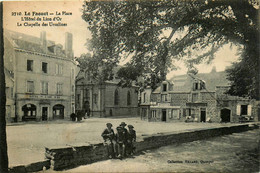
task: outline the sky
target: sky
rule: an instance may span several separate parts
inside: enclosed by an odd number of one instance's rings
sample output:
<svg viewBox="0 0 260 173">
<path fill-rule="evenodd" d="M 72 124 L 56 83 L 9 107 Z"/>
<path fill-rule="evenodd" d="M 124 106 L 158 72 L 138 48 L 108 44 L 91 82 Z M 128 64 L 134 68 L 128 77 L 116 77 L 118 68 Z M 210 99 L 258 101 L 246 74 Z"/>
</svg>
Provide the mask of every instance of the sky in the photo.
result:
<svg viewBox="0 0 260 173">
<path fill-rule="evenodd" d="M 40 37 L 40 31 L 46 31 L 47 39 L 63 45 L 64 47 L 65 39 L 65 32 L 69 32 L 73 34 L 73 44 L 74 56 L 79 57 L 83 53 L 87 53 L 88 51 L 85 45 L 87 39 L 92 37 L 87 28 L 87 24 L 81 17 L 82 12 L 81 11 L 83 1 L 58 1 L 54 2 L 40 1 L 34 2 L 28 1 L 24 2 L 20 1 L 21 2 L 4 1 L 4 29 L 7 29 L 38 37 Z M 200 73 L 209 73 L 215 65 L 217 71 L 224 71 L 226 67 L 231 65 L 231 62 L 238 61 L 238 57 L 236 54 L 237 50 L 235 46 L 231 50 L 229 45 L 226 45 L 217 52 L 214 60 L 209 64 L 201 64 L 196 66 Z M 21 21 L 23 17 L 41 17 L 43 21 L 43 16 L 32 16 L 33 11 L 37 13 L 43 12 L 54 13 L 53 17 L 49 15 L 50 18 L 58 17 L 62 18 L 61 22 L 67 24 L 67 26 L 33 26 L 35 27 L 28 26 L 24 26 L 25 21 Z M 183 62 L 179 61 L 175 63 L 180 69 L 170 72 L 167 76 L 168 79 L 176 75 L 186 74 L 187 69 Z M 72 15 L 55 15 L 64 11 L 72 13 Z M 25 12 L 30 12 L 30 16 L 25 16 Z M 28 21 L 28 23 L 34 23 L 38 21 Z M 121 64 L 122 65 L 127 61 L 122 61 Z M 23 13 L 19 17 L 19 12 Z M 22 26 L 17 26 L 21 24 Z"/>
</svg>

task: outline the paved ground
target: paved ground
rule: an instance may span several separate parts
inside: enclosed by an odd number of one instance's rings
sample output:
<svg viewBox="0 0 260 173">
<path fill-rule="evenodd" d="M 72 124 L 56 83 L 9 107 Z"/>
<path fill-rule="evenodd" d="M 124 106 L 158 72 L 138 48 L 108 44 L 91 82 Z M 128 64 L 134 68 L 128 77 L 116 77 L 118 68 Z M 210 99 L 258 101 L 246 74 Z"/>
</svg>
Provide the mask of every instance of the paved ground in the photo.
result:
<svg viewBox="0 0 260 173">
<path fill-rule="evenodd" d="M 240 133 L 236 133 L 229 135 L 191 142 L 177 145 L 173 145 L 147 151 L 144 154 L 121 160 L 116 159 L 103 161 L 78 167 L 64 172 L 68 173 L 93 172 L 240 172 L 255 173 L 260 171 L 260 158 L 259 154 L 260 136 L 260 129 Z M 56 171 L 48 170 L 44 173 L 54 172 Z"/>
<path fill-rule="evenodd" d="M 122 118 L 118 119 L 98 118 L 89 118 L 91 119 L 86 119 L 79 123 L 78 122 L 74 122 L 62 120 L 63 121 L 55 121 L 36 123 L 30 123 L 28 124 L 24 123 L 15 125 L 7 126 L 7 134 L 8 150 L 9 160 L 10 166 L 23 165 L 28 164 L 39 161 L 44 160 L 44 156 L 45 146 L 55 146 L 78 145 L 82 145 L 98 143 L 102 142 L 101 134 L 105 127 L 106 122 L 111 122 L 114 129 L 123 121 L 134 126 L 137 133 L 137 140 L 140 140 L 142 138 L 142 134 L 151 134 L 165 132 L 181 131 L 186 130 L 195 129 L 210 128 L 224 126 L 229 126 L 232 124 L 206 123 L 176 123 L 154 122 L 148 122 L 140 120 L 140 118 Z"/>
</svg>

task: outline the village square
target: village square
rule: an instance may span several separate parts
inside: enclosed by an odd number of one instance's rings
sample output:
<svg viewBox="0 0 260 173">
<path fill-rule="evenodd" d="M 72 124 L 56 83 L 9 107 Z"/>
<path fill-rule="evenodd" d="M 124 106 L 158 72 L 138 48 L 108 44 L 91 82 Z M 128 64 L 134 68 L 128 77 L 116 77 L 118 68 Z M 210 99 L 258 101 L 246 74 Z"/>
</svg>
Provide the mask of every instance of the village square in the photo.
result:
<svg viewBox="0 0 260 173">
<path fill-rule="evenodd" d="M 259 141 L 253 137 L 259 135 L 260 108 L 259 93 L 259 52 L 257 20 L 253 12 L 259 10 L 259 3 L 246 0 L 237 0 L 240 4 L 249 7 L 243 11 L 234 3 L 219 3 L 209 0 L 204 2 L 138 2 L 108 2 L 90 1 L 78 2 L 75 6 L 70 2 L 57 11 L 59 2 L 49 2 L 54 4 L 49 11 L 40 9 L 40 5 L 30 13 L 30 3 L 24 1 L 26 14 L 25 19 L 22 13 L 9 13 L 15 16 L 22 16 L 22 20 L 36 20 L 37 15 L 43 16 L 45 21 L 49 15 L 58 16 L 63 24 L 55 27 L 68 29 L 45 29 L 37 30 L 24 26 L 12 26 L 5 23 L 3 35 L 4 47 L 4 68 L 6 102 L 5 109 L 7 151 L 9 163 L 9 172 L 49 172 L 53 171 L 84 172 L 102 172 L 101 166 L 107 171 L 118 172 L 149 172 L 168 171 L 186 172 L 189 170 L 207 172 L 217 171 L 223 172 L 246 171 L 253 172 L 259 169 L 259 146 Z M 16 5 L 10 3 L 6 3 L 6 12 Z M 208 159 L 205 150 L 212 154 Z M 198 169 L 191 164 L 200 164 Z M 236 156 L 232 155 L 229 151 L 234 151 Z M 225 164 L 223 160 L 231 160 Z M 245 147 L 250 143 L 250 147 Z"/>
</svg>

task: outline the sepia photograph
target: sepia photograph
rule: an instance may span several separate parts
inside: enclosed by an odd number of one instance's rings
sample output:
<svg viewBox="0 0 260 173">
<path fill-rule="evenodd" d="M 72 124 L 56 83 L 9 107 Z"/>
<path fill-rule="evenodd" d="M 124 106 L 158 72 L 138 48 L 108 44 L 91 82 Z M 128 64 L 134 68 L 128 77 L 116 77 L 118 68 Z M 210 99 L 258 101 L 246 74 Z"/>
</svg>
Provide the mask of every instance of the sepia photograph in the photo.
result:
<svg viewBox="0 0 260 173">
<path fill-rule="evenodd" d="M 260 58 L 259 29 L 260 25 L 259 0 L 109 0 L 5 1 L 0 2 L 0 107 L 0 173 L 49 173 L 62 172 L 66 173 L 105 172 L 240 172 L 256 173 L 260 172 Z"/>
</svg>

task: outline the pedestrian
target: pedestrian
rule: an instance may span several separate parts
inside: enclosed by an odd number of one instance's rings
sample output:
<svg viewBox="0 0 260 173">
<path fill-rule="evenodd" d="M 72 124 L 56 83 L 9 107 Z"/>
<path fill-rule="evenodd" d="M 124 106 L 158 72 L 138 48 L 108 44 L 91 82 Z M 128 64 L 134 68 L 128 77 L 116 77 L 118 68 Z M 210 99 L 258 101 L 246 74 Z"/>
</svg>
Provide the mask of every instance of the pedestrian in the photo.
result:
<svg viewBox="0 0 260 173">
<path fill-rule="evenodd" d="M 128 135 L 127 137 L 128 133 L 128 132 L 126 128 L 125 128 L 127 124 L 125 122 L 121 122 L 120 126 L 121 126 L 123 130 L 124 140 L 124 147 L 125 145 L 124 156 L 128 155 L 127 154 L 126 150 L 127 151 L 128 150 L 127 145 L 128 147 L 127 142 Z"/>
<path fill-rule="evenodd" d="M 71 120 L 74 121 L 76 120 L 76 114 L 74 113 L 73 112 L 70 116 Z"/>
<path fill-rule="evenodd" d="M 135 151 L 135 147 L 134 144 L 136 141 L 136 131 L 135 131 L 133 126 L 132 125 L 128 125 L 128 133 L 127 138 L 128 136 L 127 140 L 128 148 L 127 146 L 128 150 L 128 154 L 130 155 L 133 155 Z"/>
<path fill-rule="evenodd" d="M 82 115 L 83 111 L 82 110 L 78 112 L 80 113 L 77 114 L 77 122 L 80 122 L 81 121 L 83 116 Z"/>
<path fill-rule="evenodd" d="M 113 129 L 112 128 L 112 124 L 110 123 L 108 123 L 106 124 L 107 128 L 102 132 L 101 136 L 103 137 L 104 141 L 104 145 L 107 149 L 107 152 L 108 156 L 110 159 L 115 157 L 115 150 L 116 152 L 115 145 L 116 143 L 115 138 L 115 134 Z"/>
<path fill-rule="evenodd" d="M 116 141 L 118 149 L 117 152 L 118 150 L 117 156 L 119 159 L 123 159 L 121 158 L 125 157 L 125 145 L 126 137 L 125 139 L 124 128 L 123 130 L 122 126 L 119 126 L 115 129 L 117 129 L 116 137 Z"/>
</svg>

